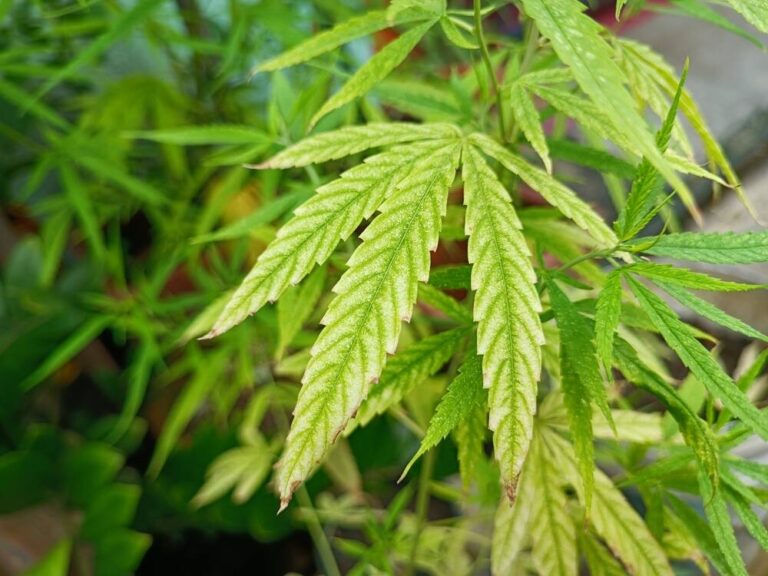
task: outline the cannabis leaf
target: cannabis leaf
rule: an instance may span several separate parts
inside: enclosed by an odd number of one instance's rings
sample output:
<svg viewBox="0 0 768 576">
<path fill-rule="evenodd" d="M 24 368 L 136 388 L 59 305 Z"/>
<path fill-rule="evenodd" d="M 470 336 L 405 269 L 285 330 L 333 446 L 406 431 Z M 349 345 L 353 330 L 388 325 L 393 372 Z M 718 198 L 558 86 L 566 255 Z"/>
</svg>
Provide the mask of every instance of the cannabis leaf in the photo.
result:
<svg viewBox="0 0 768 576">
<path fill-rule="evenodd" d="M 253 73 L 277 70 L 304 62 L 330 51 L 350 41 L 388 27 L 390 23 L 384 10 L 372 11 L 338 24 L 330 29 L 315 35 L 287 51 L 261 64 L 254 69 Z"/>
<path fill-rule="evenodd" d="M 420 280 L 427 281 L 429 272 L 429 251 L 436 248 L 449 188 L 454 179 L 461 149 L 459 143 L 445 143 L 441 148 L 431 149 L 431 154 L 411 160 L 411 169 L 379 208 L 380 213 L 361 235 L 363 242 L 348 261 L 349 267 L 334 288 L 336 294 L 323 319 L 324 327 L 311 350 L 312 357 L 306 369 L 283 454 L 277 468 L 276 480 L 283 509 L 297 487 L 312 471 L 359 408 L 371 384 L 379 379 L 384 365 L 386 353 L 394 354 L 403 320 L 409 320 Z"/>
<path fill-rule="evenodd" d="M 415 26 L 387 45 L 369 60 L 349 78 L 342 88 L 323 104 L 321 108 L 311 119 L 310 125 L 314 126 L 323 116 L 364 94 L 384 78 L 404 60 L 424 35 L 434 24 L 437 20 L 431 20 Z"/>
<path fill-rule="evenodd" d="M 316 264 L 322 264 L 332 253 L 339 241 L 348 238 L 361 222 L 372 214 L 416 162 L 433 154 L 446 144 L 443 140 L 438 140 L 395 147 L 390 150 L 369 158 L 363 163 L 347 171 L 338 179 L 319 188 L 316 195 L 297 209 L 292 219 L 278 231 L 277 237 L 260 256 L 256 264 L 236 290 L 209 334 L 214 336 L 226 331 L 257 311 L 265 304 L 276 300 L 289 285 L 299 283 Z"/>
<path fill-rule="evenodd" d="M 731 7 L 738 12 L 749 22 L 764 33 L 768 33 L 768 6 L 764 2 L 749 0 L 726 0 Z"/>
<path fill-rule="evenodd" d="M 764 288 L 764 285 L 748 284 L 724 280 L 702 273 L 674 266 L 649 262 L 641 262 L 624 267 L 624 272 L 632 272 L 654 281 L 660 281 L 675 285 L 699 290 L 733 292 L 754 290 Z"/>
<path fill-rule="evenodd" d="M 561 456 L 556 452 L 552 452 L 543 428 L 537 426 L 537 434 L 532 445 L 529 457 L 531 461 L 529 473 L 535 485 L 530 515 L 530 531 L 533 544 L 532 558 L 539 574 L 566 576 L 576 576 L 578 572 L 578 556 L 576 546 L 576 527 L 573 516 L 569 512 L 564 487 L 566 480 L 563 474 Z"/>
<path fill-rule="evenodd" d="M 589 325 L 552 278 L 548 276 L 546 283 L 552 307 L 560 334 L 561 381 L 565 404 L 568 412 L 572 439 L 583 482 L 586 506 L 590 507 L 593 488 L 594 453 L 591 402 L 595 402 L 608 422 L 613 424 L 606 393 L 599 370 L 598 362 Z"/>
<path fill-rule="evenodd" d="M 665 61 L 661 56 L 646 46 L 625 38 L 612 40 L 626 56 L 622 61 L 631 65 L 642 72 L 642 77 L 646 78 L 648 83 L 654 90 L 659 89 L 672 96 L 676 93 L 680 85 L 679 80 L 672 66 Z M 713 136 L 696 103 L 688 92 L 684 88 L 681 93 L 679 108 L 701 140 L 710 163 L 718 167 L 722 172 L 728 182 L 735 187 L 743 203 L 750 207 L 739 187 L 739 180 L 717 141 Z M 664 115 L 660 102 L 656 109 L 657 114 Z M 683 134 L 678 129 L 677 134 Z"/>
<path fill-rule="evenodd" d="M 614 336 L 620 320 L 621 312 L 622 288 L 620 271 L 613 271 L 609 275 L 601 291 L 596 304 L 595 319 L 595 339 L 596 351 L 601 361 L 606 374 L 610 375 L 612 365 Z"/>
<path fill-rule="evenodd" d="M 458 425 L 454 432 L 454 439 L 456 443 L 460 477 L 465 490 L 469 488 L 477 473 L 481 463 L 485 462 L 484 446 L 487 429 L 487 398 L 481 403 L 475 403 L 469 413 Z"/>
<path fill-rule="evenodd" d="M 731 233 L 694 233 L 687 232 L 663 235 L 650 241 L 646 238 L 638 239 L 634 241 L 641 251 L 649 254 L 681 260 L 719 264 L 748 264 L 768 261 L 768 232 L 761 232 L 737 234 Z"/>
<path fill-rule="evenodd" d="M 514 501 L 516 483 L 530 443 L 533 418 L 536 408 L 536 390 L 541 368 L 541 346 L 544 340 L 538 314 L 541 306 L 535 287 L 535 276 L 525 240 L 519 230 L 520 224 L 506 191 L 477 150 L 471 146 L 464 146 L 462 173 L 466 211 L 466 232 L 469 237 L 468 257 L 472 267 L 472 287 L 475 292 L 474 317 L 478 325 L 478 353 L 483 355 L 483 377 L 485 387 L 489 388 L 489 428 L 494 431 L 494 447 L 507 494 Z"/>
<path fill-rule="evenodd" d="M 518 81 L 512 84 L 509 90 L 509 98 L 515 120 L 525 136 L 541 159 L 548 173 L 552 173 L 552 165 L 546 139 L 541 122 L 540 116 L 523 82 Z"/>
<path fill-rule="evenodd" d="M 520 553 L 525 547 L 530 536 L 529 527 L 531 512 L 537 500 L 535 467 L 536 463 L 533 459 L 529 457 L 521 474 L 518 491 L 518 497 L 512 505 L 505 496 L 501 498 L 494 519 L 494 528 L 492 540 L 491 563 L 492 574 L 499 575 L 511 574 Z"/>
<path fill-rule="evenodd" d="M 737 576 L 748 576 L 740 551 L 740 547 L 735 535 L 730 514 L 723 496 L 722 491 L 715 491 L 708 477 L 702 473 L 698 473 L 699 487 L 706 515 L 717 543 L 729 568 L 728 573 Z"/>
<path fill-rule="evenodd" d="M 460 344 L 469 332 L 466 328 L 457 328 L 424 338 L 401 351 L 388 361 L 377 384 L 361 405 L 354 421 L 350 423 L 347 433 L 351 432 L 356 426 L 365 426 L 375 417 L 395 405 L 418 384 L 437 372 L 456 352 Z"/>
<path fill-rule="evenodd" d="M 751 338 L 768 342 L 768 337 L 743 321 L 730 315 L 716 306 L 705 300 L 683 289 L 668 283 L 656 281 L 655 283 L 681 304 L 686 307 L 695 312 L 702 317 Z"/>
<path fill-rule="evenodd" d="M 642 155 L 641 151 L 633 140 L 617 129 L 603 110 L 591 100 L 574 94 L 564 89 L 540 84 L 533 84 L 529 81 L 527 83 L 535 94 L 546 101 L 553 107 L 569 117 L 585 129 L 599 136 L 610 140 L 622 149 L 637 155 Z"/>
<path fill-rule="evenodd" d="M 594 470 L 595 489 L 589 512 L 590 523 L 612 551 L 623 563 L 631 574 L 638 576 L 672 576 L 673 573 L 663 550 L 650 532 L 647 525 L 627 501 L 623 494 L 618 490 L 611 479 L 598 469 Z M 585 499 L 572 449 L 567 442 L 551 430 L 543 429 L 541 434 L 542 440 L 549 448 L 551 461 L 559 463 L 559 470 L 575 487 L 581 500 Z"/>
<path fill-rule="evenodd" d="M 522 0 L 523 9 L 535 22 L 544 37 L 549 39 L 559 58 L 570 67 L 578 84 L 605 113 L 615 128 L 630 140 L 634 140 L 641 152 L 677 190 L 688 190 L 660 153 L 644 121 L 637 111 L 630 95 L 624 87 L 625 77 L 620 68 L 614 63 L 612 47 L 600 36 L 601 26 L 584 14 L 585 6 L 577 0 Z"/>
<path fill-rule="evenodd" d="M 644 158 L 638 169 L 625 205 L 621 209 L 615 225 L 616 233 L 623 238 L 631 238 L 643 229 L 656 213 L 659 195 L 663 189 L 663 183 L 660 173 L 648 159 Z M 688 70 L 687 61 L 685 66 L 672 103 L 664 121 L 656 137 L 656 143 L 661 153 L 667 150 L 674 126 L 682 92 Z M 683 198 L 690 210 L 694 205 L 692 198 Z"/>
<path fill-rule="evenodd" d="M 680 320 L 674 312 L 663 300 L 630 276 L 627 277 L 633 292 L 644 309 L 665 340 L 697 378 L 717 397 L 722 401 L 724 405 L 753 431 L 762 437 L 768 439 L 768 421 L 765 414 L 756 408 L 743 393 L 739 391 L 732 380 L 696 338 L 691 328 Z"/>
<path fill-rule="evenodd" d="M 476 406 L 484 406 L 485 402 L 483 387 L 482 367 L 480 358 L 473 350 L 459 370 L 459 375 L 451 381 L 445 394 L 435 410 L 418 450 L 407 464 L 400 478 L 405 476 L 416 461 L 426 452 L 437 445 L 471 413 Z"/>
<path fill-rule="evenodd" d="M 699 418 L 687 402 L 679 395 L 677 391 L 658 375 L 641 362 L 635 350 L 625 341 L 618 338 L 615 345 L 615 357 L 619 368 L 627 379 L 651 393 L 663 403 L 678 425 L 685 441 L 691 449 L 713 484 L 717 486 L 719 482 L 719 453 L 717 444 L 713 434 L 706 422 Z"/>
<path fill-rule="evenodd" d="M 591 234 L 599 246 L 606 247 L 613 247 L 617 242 L 617 238 L 613 232 L 588 204 L 583 201 L 572 191 L 544 171 L 533 166 L 486 135 L 479 133 L 470 135 L 469 140 L 486 154 L 500 162 L 506 169 L 520 177 L 523 181 L 540 194 L 548 202 L 559 210 L 562 214 L 571 219 L 579 226 Z"/>
<path fill-rule="evenodd" d="M 336 130 L 324 132 L 306 138 L 290 146 L 265 162 L 251 167 L 258 169 L 280 169 L 305 166 L 337 159 L 373 148 L 421 140 L 449 138 L 460 135 L 460 131 L 453 125 L 441 123 L 421 124 L 398 122 L 390 123 L 372 123 L 363 125 L 346 127 Z"/>
</svg>

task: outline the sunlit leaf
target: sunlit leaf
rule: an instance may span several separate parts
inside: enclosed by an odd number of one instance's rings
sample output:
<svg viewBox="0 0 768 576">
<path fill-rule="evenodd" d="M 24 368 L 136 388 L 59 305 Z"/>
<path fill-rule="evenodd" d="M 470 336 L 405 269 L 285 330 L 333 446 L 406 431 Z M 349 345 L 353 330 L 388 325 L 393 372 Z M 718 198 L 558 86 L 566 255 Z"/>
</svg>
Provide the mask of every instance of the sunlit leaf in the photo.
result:
<svg viewBox="0 0 768 576">
<path fill-rule="evenodd" d="M 432 151 L 431 155 L 411 160 L 413 167 L 379 208 L 380 212 L 361 236 L 364 241 L 350 258 L 349 267 L 334 288 L 336 294 L 323 319 L 324 326 L 312 349 L 312 357 L 306 369 L 285 449 L 277 468 L 276 481 L 284 508 L 299 484 L 306 479 L 356 412 L 368 393 L 371 384 L 380 378 L 387 353 L 395 353 L 403 319 L 409 321 L 416 298 L 419 281 L 427 281 L 429 274 L 429 252 L 436 248 L 449 189 L 454 179 L 460 153 L 458 144 L 450 143 Z"/>
<path fill-rule="evenodd" d="M 541 345 L 545 342 L 538 315 L 541 305 L 535 287 L 535 276 L 525 240 L 519 230 L 520 225 L 508 194 L 477 150 L 465 145 L 463 160 L 464 201 L 467 207 L 466 231 L 469 238 L 468 257 L 472 267 L 472 287 L 475 292 L 474 317 L 478 325 L 478 353 L 482 355 L 484 386 L 489 389 L 489 428 L 494 431 L 494 450 L 501 469 L 502 479 L 510 499 L 514 500 L 515 488 L 531 439 L 533 418 L 536 408 L 536 391 L 541 369 Z"/>
</svg>

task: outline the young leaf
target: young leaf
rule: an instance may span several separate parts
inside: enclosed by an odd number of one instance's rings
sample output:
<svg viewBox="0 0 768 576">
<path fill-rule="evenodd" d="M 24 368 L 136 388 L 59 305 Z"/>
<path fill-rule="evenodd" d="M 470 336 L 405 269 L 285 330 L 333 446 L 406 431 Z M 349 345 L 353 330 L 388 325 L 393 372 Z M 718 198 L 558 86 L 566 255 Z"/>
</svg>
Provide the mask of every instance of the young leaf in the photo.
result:
<svg viewBox="0 0 768 576">
<path fill-rule="evenodd" d="M 336 130 L 324 132 L 306 138 L 290 146 L 265 162 L 252 167 L 259 169 L 275 169 L 297 167 L 326 162 L 361 152 L 376 147 L 387 146 L 423 140 L 451 138 L 460 135 L 460 131 L 453 125 L 441 123 L 423 124 L 394 122 L 390 123 L 374 123 L 363 125 L 346 127 Z"/>
<path fill-rule="evenodd" d="M 437 445 L 470 414 L 476 406 L 482 406 L 485 402 L 483 387 L 482 367 L 480 357 L 472 350 L 465 361 L 459 369 L 459 375 L 451 381 L 445 394 L 436 408 L 418 450 L 406 466 L 402 474 L 401 479 L 406 475 L 414 463 L 426 452 Z"/>
<path fill-rule="evenodd" d="M 310 125 L 314 125 L 325 115 L 364 94 L 379 82 L 388 76 L 391 71 L 401 64 L 424 35 L 434 24 L 436 20 L 431 20 L 415 26 L 387 45 L 379 52 L 364 64 L 344 85 L 340 90 L 327 100 L 310 121 Z"/>
<path fill-rule="evenodd" d="M 584 202 L 572 191 L 544 171 L 533 166 L 484 134 L 476 133 L 470 136 L 470 141 L 486 154 L 500 162 L 507 169 L 518 176 L 527 184 L 543 196 L 546 201 L 560 210 L 562 214 L 571 219 L 579 226 L 590 233 L 600 247 L 613 247 L 617 242 L 617 238 L 613 232 L 588 204 Z"/>
<path fill-rule="evenodd" d="M 516 82 L 511 85 L 509 92 L 509 96 L 513 114 L 516 121 L 528 141 L 542 160 L 547 172 L 551 174 L 552 170 L 552 166 L 547 143 L 541 123 L 541 119 L 532 99 L 522 82 Z"/>
<path fill-rule="evenodd" d="M 299 283 L 316 264 L 323 264 L 334 250 L 338 242 L 349 237 L 361 221 L 371 216 L 387 195 L 391 193 L 415 163 L 436 153 L 446 143 L 437 141 L 400 146 L 367 159 L 364 163 L 347 171 L 338 179 L 319 188 L 315 196 L 297 208 L 293 218 L 279 230 L 277 237 L 260 256 L 257 262 L 230 299 L 209 335 L 218 335 L 241 322 L 268 302 L 276 301 L 289 285 Z"/>
<path fill-rule="evenodd" d="M 732 316 L 709 302 L 685 290 L 674 285 L 663 282 L 657 281 L 656 284 L 680 303 L 704 318 L 721 325 L 729 329 L 742 334 L 750 338 L 768 342 L 768 337 L 748 324 L 737 318 Z"/>
<path fill-rule="evenodd" d="M 648 159 L 644 158 L 638 169 L 626 202 L 617 219 L 615 226 L 618 235 L 623 238 L 631 238 L 641 231 L 650 219 L 659 196 L 663 189 L 663 183 L 660 173 Z M 674 126 L 685 80 L 687 75 L 688 68 L 686 64 L 674 97 L 663 124 L 656 136 L 656 143 L 661 153 L 667 150 Z M 691 199 L 687 199 L 687 204 L 691 204 Z"/>
<path fill-rule="evenodd" d="M 678 286 L 699 290 L 733 292 L 754 290 L 765 288 L 765 285 L 747 284 L 723 280 L 706 274 L 670 265 L 650 262 L 641 262 L 624 267 L 625 272 L 632 272 L 654 281 L 664 282 Z"/>
<path fill-rule="evenodd" d="M 440 26 L 447 39 L 457 47 L 472 50 L 479 49 L 479 47 L 473 39 L 466 36 L 458 27 L 451 18 L 447 16 L 440 17 Z"/>
<path fill-rule="evenodd" d="M 466 232 L 469 237 L 468 257 L 472 267 L 472 287 L 475 292 L 474 317 L 478 324 L 478 353 L 483 355 L 483 370 L 484 386 L 489 389 L 489 428 L 494 431 L 495 454 L 501 469 L 502 480 L 510 500 L 514 500 L 515 488 L 530 442 L 536 403 L 536 390 L 541 368 L 541 345 L 545 342 L 538 315 L 542 307 L 535 287 L 535 276 L 525 240 L 519 230 L 520 224 L 506 191 L 477 150 L 465 145 L 462 172 L 466 213 Z"/>
<path fill-rule="evenodd" d="M 233 500 L 238 503 L 247 501 L 268 476 L 271 468 L 273 454 L 263 437 L 257 435 L 253 445 L 240 447 L 228 450 L 215 459 L 206 472 L 206 481 L 191 500 L 192 506 L 201 507 L 213 502 L 234 488 Z"/>
<path fill-rule="evenodd" d="M 576 546 L 576 526 L 573 517 L 569 511 L 564 489 L 565 480 L 561 462 L 557 455 L 551 452 L 542 432 L 540 437 L 536 436 L 532 443 L 529 457 L 530 463 L 526 467 L 526 474 L 531 476 L 530 480 L 534 485 L 530 514 L 530 532 L 533 544 L 532 551 L 532 558 L 539 574 L 562 576 L 576 576 L 578 572 L 578 556 Z"/>
<path fill-rule="evenodd" d="M 643 71 L 654 87 L 660 86 L 665 92 L 671 96 L 677 93 L 679 82 L 674 70 L 663 58 L 645 45 L 623 38 L 615 40 L 621 51 L 627 54 L 626 60 Z M 713 136 L 707 124 L 696 103 L 687 91 L 683 90 L 680 99 L 680 110 L 687 119 L 700 138 L 710 162 L 719 168 L 729 183 L 736 188 L 744 204 L 749 205 L 739 187 L 739 180 L 717 141 Z"/>
<path fill-rule="evenodd" d="M 365 426 L 375 417 L 395 405 L 417 385 L 437 372 L 453 356 L 468 332 L 466 328 L 458 328 L 426 337 L 399 352 L 387 362 L 379 381 L 361 405 L 355 418 L 345 432 L 350 433 L 355 426 Z"/>
<path fill-rule="evenodd" d="M 708 477 L 700 472 L 699 477 L 699 486 L 706 515 L 715 538 L 729 568 L 728 573 L 737 576 L 747 576 L 747 572 L 740 552 L 739 545 L 734 532 L 730 514 L 723 496 L 722 491 L 714 489 Z"/>
<path fill-rule="evenodd" d="M 542 35 L 550 40 L 559 58 L 570 67 L 576 80 L 580 86 L 609 118 L 614 127 L 628 139 L 634 141 L 644 157 L 678 190 L 688 190 L 668 164 L 658 149 L 645 122 L 636 109 L 631 96 L 624 87 L 625 77 L 621 70 L 614 62 L 612 49 L 600 35 L 602 27 L 584 13 L 585 6 L 577 0 L 522 0 L 523 9 L 536 24 Z"/>
<path fill-rule="evenodd" d="M 768 232 L 761 232 L 737 234 L 733 233 L 694 233 L 686 232 L 660 236 L 647 246 L 648 238 L 642 238 L 635 241 L 644 253 L 681 260 L 719 264 L 744 264 L 764 262 L 768 261 Z"/>
<path fill-rule="evenodd" d="M 606 374 L 610 375 L 612 365 L 614 336 L 619 324 L 621 313 L 622 288 L 621 281 L 621 272 L 615 270 L 609 274 L 597 301 L 595 315 L 595 339 L 596 351 L 601 361 Z"/>
<path fill-rule="evenodd" d="M 628 276 L 627 278 L 636 297 L 669 346 L 675 351 L 682 361 L 707 388 L 712 393 L 721 400 L 726 407 L 754 432 L 768 440 L 768 420 L 765 414 L 758 410 L 736 386 L 732 379 L 727 375 L 716 361 L 696 338 L 689 326 L 681 321 L 670 307 L 660 298 L 640 283 Z"/>
<path fill-rule="evenodd" d="M 751 0 L 726 0 L 734 10 L 738 12 L 750 23 L 762 32 L 768 34 L 768 4 L 759 1 Z"/>
<path fill-rule="evenodd" d="M 501 498 L 495 515 L 491 554 L 491 573 L 500 576 L 510 574 L 520 553 L 526 547 L 529 537 L 531 512 L 538 497 L 537 493 L 536 479 L 532 470 L 536 465 L 529 459 L 523 469 L 520 480 L 517 500 L 511 504 L 505 497 Z"/>
<path fill-rule="evenodd" d="M 361 235 L 363 242 L 348 261 L 349 267 L 334 288 L 336 295 L 323 319 L 324 326 L 311 351 L 312 357 L 306 369 L 294 414 L 294 418 L 276 474 L 276 483 L 280 492 L 281 508 L 285 508 L 298 485 L 310 474 L 357 411 L 371 384 L 380 378 L 387 352 L 395 353 L 403 319 L 409 321 L 420 281 L 427 281 L 429 272 L 429 252 L 436 248 L 449 189 L 454 179 L 460 153 L 460 145 L 451 143 L 414 162 L 413 169 L 379 208 L 380 213 Z"/>
</svg>

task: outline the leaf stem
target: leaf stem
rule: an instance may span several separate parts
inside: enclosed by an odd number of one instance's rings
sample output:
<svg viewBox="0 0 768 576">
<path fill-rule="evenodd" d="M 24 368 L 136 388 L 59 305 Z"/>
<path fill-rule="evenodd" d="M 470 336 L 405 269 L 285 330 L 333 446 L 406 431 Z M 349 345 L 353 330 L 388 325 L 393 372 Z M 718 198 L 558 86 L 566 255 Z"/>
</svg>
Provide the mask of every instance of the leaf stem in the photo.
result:
<svg viewBox="0 0 768 576">
<path fill-rule="evenodd" d="M 431 450 L 426 453 L 423 461 L 418 483 L 418 488 L 416 506 L 416 518 L 415 533 L 413 539 L 413 544 L 410 553 L 409 563 L 404 573 L 404 576 L 411 576 L 415 573 L 416 563 L 416 559 L 422 530 L 426 520 L 430 494 L 430 483 L 434 468 L 436 450 Z"/>
<path fill-rule="evenodd" d="M 500 136 L 505 143 L 506 141 L 506 132 L 505 128 L 506 124 L 501 92 L 493 65 L 483 31 L 482 19 L 481 0 L 473 0 L 475 31 L 482 57 L 484 63 L 495 95 L 498 117 Z"/>
</svg>

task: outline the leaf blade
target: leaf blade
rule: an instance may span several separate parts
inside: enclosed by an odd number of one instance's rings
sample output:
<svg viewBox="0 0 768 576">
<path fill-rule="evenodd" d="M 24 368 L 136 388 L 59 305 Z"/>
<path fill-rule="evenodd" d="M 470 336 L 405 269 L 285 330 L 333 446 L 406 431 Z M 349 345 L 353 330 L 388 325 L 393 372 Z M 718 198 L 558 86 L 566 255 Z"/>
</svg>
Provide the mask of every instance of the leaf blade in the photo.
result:
<svg viewBox="0 0 768 576">
<path fill-rule="evenodd" d="M 724 373 L 722 369 L 696 338 L 688 325 L 679 320 L 674 312 L 666 303 L 644 286 L 629 276 L 627 277 L 633 292 L 653 323 L 657 326 L 664 339 L 696 377 L 716 396 L 721 399 L 724 405 L 753 431 L 762 437 L 768 439 L 768 421 L 765 414 L 758 410 L 736 386 L 731 378 Z"/>
<path fill-rule="evenodd" d="M 525 240 L 519 230 L 520 224 L 506 191 L 476 149 L 465 145 L 462 172 L 464 187 L 464 200 L 467 207 L 465 225 L 469 237 L 468 258 L 472 266 L 472 287 L 475 292 L 474 317 L 478 325 L 477 350 L 483 357 L 484 386 L 489 389 L 489 428 L 494 431 L 495 454 L 501 469 L 502 479 L 510 499 L 514 500 L 515 487 L 531 440 L 534 413 L 536 409 L 536 391 L 541 369 L 541 347 L 544 339 L 538 314 L 541 306 L 534 284 L 535 276 Z"/>
<path fill-rule="evenodd" d="M 387 353 L 394 353 L 403 321 L 409 319 L 416 297 L 419 281 L 426 281 L 429 273 L 429 252 L 436 248 L 449 189 L 454 179 L 460 153 L 459 144 L 449 144 L 416 162 L 413 168 L 381 206 L 379 214 L 361 236 L 364 241 L 353 254 L 348 263 L 349 267 L 334 288 L 336 294 L 323 319 L 324 327 L 312 348 L 284 451 L 277 468 L 276 481 L 283 510 L 300 483 L 307 478 L 345 428 L 367 395 L 371 383 L 380 377 Z"/>
<path fill-rule="evenodd" d="M 345 83 L 343 87 L 324 103 L 311 119 L 310 124 L 312 127 L 324 116 L 367 92 L 404 61 L 408 55 L 426 33 L 434 24 L 437 20 L 431 20 L 415 26 L 387 45 L 367 62 Z"/>
</svg>

